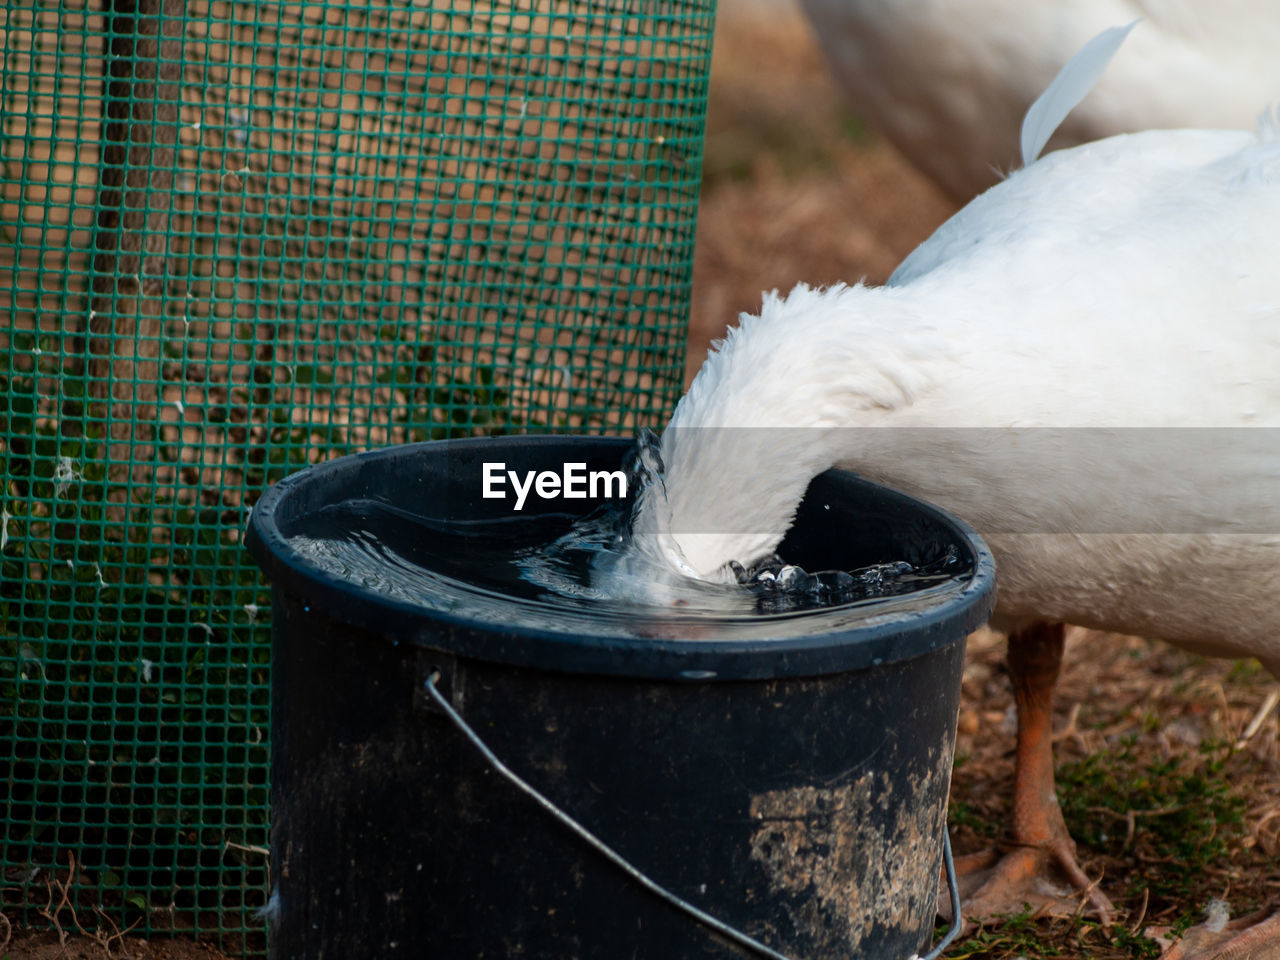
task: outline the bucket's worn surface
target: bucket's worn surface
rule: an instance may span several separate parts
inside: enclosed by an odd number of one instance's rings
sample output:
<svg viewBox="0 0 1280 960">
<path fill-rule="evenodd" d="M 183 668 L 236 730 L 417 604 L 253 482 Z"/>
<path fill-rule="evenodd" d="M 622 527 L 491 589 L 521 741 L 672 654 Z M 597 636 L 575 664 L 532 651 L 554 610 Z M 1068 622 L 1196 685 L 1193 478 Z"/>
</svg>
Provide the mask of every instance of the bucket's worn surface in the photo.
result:
<svg viewBox="0 0 1280 960">
<path fill-rule="evenodd" d="M 868 543 L 909 531 L 931 550 L 952 543 L 973 561 L 971 576 L 919 605 L 868 615 L 858 627 L 823 613 L 803 616 L 814 628 L 777 639 L 601 639 L 555 636 L 500 625 L 421 620 L 307 571 L 305 561 L 289 556 L 278 528 L 325 499 L 392 496 L 410 478 L 460 459 L 427 444 L 411 451 L 317 471 L 323 494 L 305 490 L 307 476 L 255 509 L 251 547 L 273 579 L 273 957 L 282 960 L 389 958 L 639 958 L 654 959 L 754 957 L 648 892 L 495 771 L 428 695 L 426 680 L 436 671 L 445 698 L 511 769 L 660 885 L 796 960 L 906 957 L 925 946 L 932 928 L 965 635 L 990 612 L 992 573 L 986 549 L 967 530 L 931 508 L 841 473 L 820 478 L 822 510 L 802 510 L 791 548 L 794 556 L 849 549 L 849 567 L 901 556 L 902 543 Z M 495 441 L 507 462 L 565 460 L 565 438 Z M 604 460 L 619 460 L 625 446 L 611 441 L 573 441 Z"/>
</svg>

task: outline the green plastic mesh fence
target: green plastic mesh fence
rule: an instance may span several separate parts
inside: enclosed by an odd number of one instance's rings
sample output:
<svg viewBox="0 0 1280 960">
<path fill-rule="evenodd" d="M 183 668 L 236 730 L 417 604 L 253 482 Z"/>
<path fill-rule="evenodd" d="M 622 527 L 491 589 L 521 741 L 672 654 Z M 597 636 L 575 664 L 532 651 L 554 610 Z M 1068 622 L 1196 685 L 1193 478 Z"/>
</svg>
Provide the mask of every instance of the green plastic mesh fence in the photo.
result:
<svg viewBox="0 0 1280 960">
<path fill-rule="evenodd" d="M 239 543 L 250 507 L 266 485 L 307 464 L 372 446 L 477 433 L 542 430 L 626 432 L 664 420 L 680 388 L 714 0 L 394 0 L 230 3 L 211 0 L 104 0 L 106 6 L 12 0 L 0 12 L 4 60 L 0 91 L 0 484 L 0 774 L 3 778 L 3 910 L 14 921 L 96 929 L 187 930 L 244 955 L 264 950 L 255 911 L 266 899 L 268 676 L 267 593 Z"/>
</svg>

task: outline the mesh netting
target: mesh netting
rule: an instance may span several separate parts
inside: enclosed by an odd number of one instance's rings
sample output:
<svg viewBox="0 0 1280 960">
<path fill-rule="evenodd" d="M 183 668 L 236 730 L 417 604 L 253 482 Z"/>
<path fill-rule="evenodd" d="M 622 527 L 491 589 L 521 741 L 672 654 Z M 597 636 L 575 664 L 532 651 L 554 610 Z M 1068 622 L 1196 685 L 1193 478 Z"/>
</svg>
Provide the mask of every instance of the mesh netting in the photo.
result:
<svg viewBox="0 0 1280 960">
<path fill-rule="evenodd" d="M 537 0 L 530 2 L 221 3 L 198 0 L 106 0 L 106 7 L 18 1 L 0 10 L 3 39 L 0 246 L 0 757 L 7 796 L 3 811 L 4 905 L 14 918 L 88 928 L 187 929 L 248 954 L 263 949 L 253 912 L 266 901 L 268 675 L 267 594 L 239 542 L 250 507 L 264 486 L 307 464 L 376 445 L 479 433 L 543 430 L 625 432 L 666 419 L 680 386 L 714 0 Z"/>
</svg>

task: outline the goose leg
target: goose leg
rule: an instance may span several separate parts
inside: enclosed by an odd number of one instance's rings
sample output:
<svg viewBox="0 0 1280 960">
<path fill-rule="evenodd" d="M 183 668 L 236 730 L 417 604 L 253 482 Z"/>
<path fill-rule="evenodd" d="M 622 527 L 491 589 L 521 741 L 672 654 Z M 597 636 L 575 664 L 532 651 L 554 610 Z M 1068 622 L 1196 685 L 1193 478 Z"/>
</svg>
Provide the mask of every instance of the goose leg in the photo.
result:
<svg viewBox="0 0 1280 960">
<path fill-rule="evenodd" d="M 1087 896 L 1104 925 L 1112 922 L 1113 906 L 1082 871 L 1075 858 L 1076 847 L 1067 830 L 1055 792 L 1052 741 L 1052 699 L 1064 648 L 1064 625 L 1039 622 L 1010 635 L 1007 658 L 1015 693 L 1018 723 L 1011 847 L 1000 856 L 988 855 L 960 862 L 963 916 L 979 921 L 1032 908 L 1070 914 L 1076 911 L 1081 896 Z"/>
</svg>

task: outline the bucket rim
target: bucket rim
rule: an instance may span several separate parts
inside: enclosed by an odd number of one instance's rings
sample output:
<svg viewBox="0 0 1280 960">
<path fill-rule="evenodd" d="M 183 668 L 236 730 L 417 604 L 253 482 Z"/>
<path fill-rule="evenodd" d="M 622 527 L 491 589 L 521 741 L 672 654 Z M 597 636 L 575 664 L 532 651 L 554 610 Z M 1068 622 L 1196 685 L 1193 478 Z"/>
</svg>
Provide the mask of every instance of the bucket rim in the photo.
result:
<svg viewBox="0 0 1280 960">
<path fill-rule="evenodd" d="M 527 434 L 495 437 L 470 437 L 405 444 L 352 454 L 315 464 L 289 475 L 266 490 L 252 508 L 244 544 L 271 584 L 273 609 L 289 602 L 385 637 L 392 643 L 407 643 L 451 657 L 471 658 L 523 667 L 624 677 L 650 677 L 699 682 L 821 675 L 903 662 L 958 643 L 988 620 L 995 603 L 995 561 L 985 542 L 967 523 L 932 504 L 842 469 L 824 473 L 887 501 L 897 501 L 946 528 L 973 552 L 972 574 L 913 594 L 802 612 L 731 620 L 745 636 L 710 639 L 556 631 L 518 623 L 502 624 L 424 607 L 370 590 L 327 571 L 297 551 L 280 528 L 280 514 L 307 484 L 334 483 L 391 461 L 458 450 L 500 448 L 509 451 L 555 443 L 580 454 L 588 450 L 625 452 L 634 442 L 631 438 L 573 434 Z M 802 620 L 813 629 L 779 638 L 768 636 L 768 624 Z M 704 617 L 702 624 L 731 622 Z"/>
</svg>

